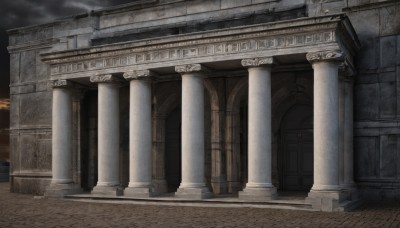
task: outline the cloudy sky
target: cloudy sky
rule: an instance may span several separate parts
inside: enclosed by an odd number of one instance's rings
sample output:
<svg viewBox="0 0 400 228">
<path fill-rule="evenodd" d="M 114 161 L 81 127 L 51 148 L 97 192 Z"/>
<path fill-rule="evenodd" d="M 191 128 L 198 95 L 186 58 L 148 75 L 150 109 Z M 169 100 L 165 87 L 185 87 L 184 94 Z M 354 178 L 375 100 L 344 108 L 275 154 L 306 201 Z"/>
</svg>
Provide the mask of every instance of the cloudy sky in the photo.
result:
<svg viewBox="0 0 400 228">
<path fill-rule="evenodd" d="M 8 45 L 8 38 L 5 30 L 26 26 L 49 22 L 57 18 L 61 18 L 67 16 L 81 13 L 105 7 L 128 3 L 136 0 L 0 0 L 0 109 L 7 107 L 6 103 L 9 96 L 9 56 L 6 48 Z"/>
</svg>

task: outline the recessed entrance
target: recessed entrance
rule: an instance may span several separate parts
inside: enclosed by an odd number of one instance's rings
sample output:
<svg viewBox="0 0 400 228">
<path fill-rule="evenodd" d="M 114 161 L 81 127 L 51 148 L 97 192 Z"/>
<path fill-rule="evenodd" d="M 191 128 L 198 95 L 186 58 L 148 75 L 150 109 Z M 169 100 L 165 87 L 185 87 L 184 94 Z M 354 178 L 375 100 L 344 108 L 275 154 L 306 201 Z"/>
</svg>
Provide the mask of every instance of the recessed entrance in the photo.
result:
<svg viewBox="0 0 400 228">
<path fill-rule="evenodd" d="M 313 113 L 312 106 L 300 104 L 297 104 L 288 110 L 283 119 L 281 126 L 281 135 L 280 170 L 281 175 L 280 188 L 281 190 L 294 191 L 308 191 L 311 189 L 313 182 L 313 133 L 312 129 Z"/>
<path fill-rule="evenodd" d="M 177 107 L 168 115 L 166 119 L 165 134 L 165 150 L 166 154 L 165 161 L 166 169 L 165 167 L 166 173 L 166 177 L 168 192 L 176 192 L 180 184 L 181 180 L 181 108 Z"/>
</svg>

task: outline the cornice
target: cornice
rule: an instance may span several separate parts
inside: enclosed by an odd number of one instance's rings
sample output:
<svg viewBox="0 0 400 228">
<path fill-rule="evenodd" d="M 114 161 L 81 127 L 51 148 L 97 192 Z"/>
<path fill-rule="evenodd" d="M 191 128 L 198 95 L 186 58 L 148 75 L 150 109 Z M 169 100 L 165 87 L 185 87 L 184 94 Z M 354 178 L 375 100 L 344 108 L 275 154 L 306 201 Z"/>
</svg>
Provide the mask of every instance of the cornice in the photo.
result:
<svg viewBox="0 0 400 228">
<path fill-rule="evenodd" d="M 52 78 L 69 78 L 73 75 L 77 77 L 94 74 L 96 72 L 103 74 L 127 72 L 132 68 L 140 70 L 176 66 L 180 64 L 194 64 L 216 60 L 222 61 L 234 59 L 247 59 L 262 56 L 272 56 L 276 54 L 293 54 L 304 53 L 308 50 L 312 51 L 341 49 L 351 63 L 352 53 L 346 46 L 340 44 L 338 39 L 346 36 L 340 33 L 351 33 L 347 26 L 341 26 L 342 21 L 347 19 L 341 14 L 327 17 L 305 18 L 282 22 L 277 22 L 236 28 L 173 36 L 154 39 L 108 45 L 76 50 L 41 54 L 43 60 L 50 65 L 50 73 Z"/>
<path fill-rule="evenodd" d="M 118 43 L 74 50 L 63 51 L 44 53 L 41 54 L 42 60 L 51 64 L 57 63 L 78 61 L 82 59 L 91 59 L 108 56 L 115 56 L 117 49 L 122 54 L 126 54 L 136 52 L 150 51 L 168 48 L 181 47 L 188 45 L 198 45 L 210 43 L 214 43 L 218 41 L 231 41 L 244 39 L 257 36 L 275 36 L 302 33 L 308 33 L 313 31 L 330 30 L 337 28 L 337 24 L 341 19 L 330 16 L 328 17 L 305 18 L 261 24 L 216 30 L 212 31 L 200 32 L 143 40 Z"/>
</svg>

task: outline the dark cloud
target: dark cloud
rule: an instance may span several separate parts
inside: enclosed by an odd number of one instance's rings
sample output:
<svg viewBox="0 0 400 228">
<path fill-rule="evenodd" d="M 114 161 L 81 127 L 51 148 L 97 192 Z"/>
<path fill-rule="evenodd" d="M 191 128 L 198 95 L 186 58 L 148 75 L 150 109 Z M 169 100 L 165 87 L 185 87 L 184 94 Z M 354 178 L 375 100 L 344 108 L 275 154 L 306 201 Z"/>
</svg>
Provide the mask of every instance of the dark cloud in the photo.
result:
<svg viewBox="0 0 400 228">
<path fill-rule="evenodd" d="M 8 0 L 1 3 L 0 14 L 2 18 L 2 25 L 7 29 L 24 26 L 43 23 L 51 21 L 57 18 L 78 14 L 102 8 L 109 6 L 132 2 L 128 0 L 35 0 Z"/>
<path fill-rule="evenodd" d="M 43 23 L 50 22 L 55 19 L 87 12 L 93 10 L 111 6 L 133 2 L 132 0 L 0 0 L 0 98 L 5 98 L 9 97 L 9 56 L 6 48 L 8 45 L 8 37 L 5 30 L 21 27 Z"/>
</svg>

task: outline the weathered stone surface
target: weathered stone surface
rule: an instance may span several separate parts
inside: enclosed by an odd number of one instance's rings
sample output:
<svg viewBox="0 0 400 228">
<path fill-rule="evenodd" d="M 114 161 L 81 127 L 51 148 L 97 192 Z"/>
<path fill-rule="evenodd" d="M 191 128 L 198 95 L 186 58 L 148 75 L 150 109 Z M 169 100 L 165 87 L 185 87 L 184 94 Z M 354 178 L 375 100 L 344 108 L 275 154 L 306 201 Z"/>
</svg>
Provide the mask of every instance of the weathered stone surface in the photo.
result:
<svg viewBox="0 0 400 228">
<path fill-rule="evenodd" d="M 42 92 L 44 93 L 40 93 L 20 94 L 20 117 L 19 121 L 22 126 L 30 127 L 37 126 L 51 126 L 51 93 L 47 92 Z M 34 103 L 36 105 L 30 105 Z"/>
<path fill-rule="evenodd" d="M 22 83 L 31 82 L 35 82 L 36 80 L 36 52 L 35 50 L 31 50 L 29 51 L 25 51 L 21 53 L 20 60 L 20 73 L 19 71 L 20 77 L 20 82 Z"/>
<path fill-rule="evenodd" d="M 355 117 L 360 120 L 365 119 L 374 119 L 378 117 L 379 115 L 379 86 L 376 84 L 356 84 L 355 87 L 354 91 L 355 95 Z M 365 97 L 367 97 L 370 99 L 365 99 Z"/>
<path fill-rule="evenodd" d="M 366 180 L 376 178 L 378 177 L 378 165 L 379 157 L 376 151 L 379 149 L 379 145 L 377 137 L 356 137 L 354 143 L 356 153 L 355 160 L 355 178 L 359 180 Z"/>
</svg>

